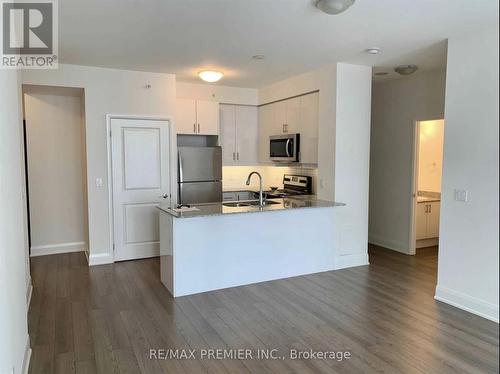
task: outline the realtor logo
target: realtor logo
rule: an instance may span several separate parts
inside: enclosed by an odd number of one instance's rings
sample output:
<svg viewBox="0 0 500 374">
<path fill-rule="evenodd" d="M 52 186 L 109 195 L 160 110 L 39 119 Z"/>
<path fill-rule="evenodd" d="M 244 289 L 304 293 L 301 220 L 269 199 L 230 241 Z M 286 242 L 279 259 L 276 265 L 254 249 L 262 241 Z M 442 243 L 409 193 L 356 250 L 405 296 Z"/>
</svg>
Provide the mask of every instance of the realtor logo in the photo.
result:
<svg viewBox="0 0 500 374">
<path fill-rule="evenodd" d="M 2 0 L 1 2 L 2 38 L 1 36 L 2 46 L 1 67 L 8 69 L 52 69 L 57 68 L 57 4 L 54 0 L 8 1 Z"/>
</svg>

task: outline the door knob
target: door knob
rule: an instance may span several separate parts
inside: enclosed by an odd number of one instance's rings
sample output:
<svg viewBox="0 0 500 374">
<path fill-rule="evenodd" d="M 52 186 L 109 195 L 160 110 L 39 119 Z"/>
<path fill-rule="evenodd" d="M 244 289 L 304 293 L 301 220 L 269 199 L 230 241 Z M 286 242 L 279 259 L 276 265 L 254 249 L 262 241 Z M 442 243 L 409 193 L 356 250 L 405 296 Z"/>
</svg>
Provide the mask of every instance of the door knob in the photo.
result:
<svg viewBox="0 0 500 374">
<path fill-rule="evenodd" d="M 170 197 L 171 196 L 167 193 L 164 194 L 158 197 L 166 199 Z"/>
</svg>

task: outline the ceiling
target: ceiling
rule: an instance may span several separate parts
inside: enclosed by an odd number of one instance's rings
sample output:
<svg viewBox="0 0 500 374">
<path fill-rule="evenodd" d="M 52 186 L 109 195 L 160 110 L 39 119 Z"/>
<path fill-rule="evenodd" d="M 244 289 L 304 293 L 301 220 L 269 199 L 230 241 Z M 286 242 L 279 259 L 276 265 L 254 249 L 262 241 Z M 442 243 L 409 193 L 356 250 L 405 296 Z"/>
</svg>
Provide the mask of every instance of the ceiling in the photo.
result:
<svg viewBox="0 0 500 374">
<path fill-rule="evenodd" d="M 200 82 L 195 73 L 206 68 L 221 70 L 226 75 L 218 84 L 245 87 L 258 87 L 335 62 L 346 62 L 392 69 L 395 64 L 416 64 L 425 69 L 438 68 L 446 64 L 446 37 L 488 24 L 498 23 L 498 0 L 359 0 L 344 13 L 334 16 L 323 13 L 314 7 L 314 0 L 59 0 L 59 38 L 60 62 L 66 63 L 178 74 L 178 80 Z M 363 50 L 375 46 L 383 49 L 379 55 L 369 55 Z M 253 60 L 252 55 L 265 55 L 265 60 Z"/>
</svg>

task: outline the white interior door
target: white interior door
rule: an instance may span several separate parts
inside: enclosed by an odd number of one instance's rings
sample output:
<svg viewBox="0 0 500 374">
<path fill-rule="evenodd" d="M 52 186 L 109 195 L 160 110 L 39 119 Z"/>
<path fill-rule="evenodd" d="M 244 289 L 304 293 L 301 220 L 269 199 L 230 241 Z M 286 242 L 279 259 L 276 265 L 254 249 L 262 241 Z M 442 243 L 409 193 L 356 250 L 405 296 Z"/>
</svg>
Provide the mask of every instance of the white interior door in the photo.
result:
<svg viewBox="0 0 500 374">
<path fill-rule="evenodd" d="M 113 199 L 114 261 L 151 257 L 159 255 L 159 233 L 158 212 L 156 208 L 164 196 L 171 199 L 169 160 L 169 122 L 156 120 L 124 119 L 111 119 Z"/>
</svg>

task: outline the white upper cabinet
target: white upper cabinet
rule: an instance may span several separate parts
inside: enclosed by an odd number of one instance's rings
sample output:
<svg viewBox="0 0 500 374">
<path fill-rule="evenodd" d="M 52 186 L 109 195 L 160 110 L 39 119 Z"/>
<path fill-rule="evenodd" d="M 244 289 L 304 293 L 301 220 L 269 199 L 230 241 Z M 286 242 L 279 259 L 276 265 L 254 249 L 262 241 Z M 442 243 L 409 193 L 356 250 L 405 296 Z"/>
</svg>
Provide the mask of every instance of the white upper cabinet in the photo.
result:
<svg viewBox="0 0 500 374">
<path fill-rule="evenodd" d="M 274 105 L 270 104 L 259 107 L 258 112 L 258 146 L 259 162 L 267 163 L 270 162 L 269 136 L 278 134 L 274 131 Z"/>
<path fill-rule="evenodd" d="M 201 100 L 187 99 L 177 99 L 175 124 L 176 124 L 177 133 L 182 134 L 219 135 L 219 102 Z"/>
<path fill-rule="evenodd" d="M 292 134 L 297 133 L 301 133 L 302 126 L 301 123 L 301 97 L 292 98 L 287 100 L 283 102 L 285 104 L 286 112 L 286 117 L 285 124 L 284 133 L 288 133 Z"/>
<path fill-rule="evenodd" d="M 273 114 L 272 119 L 272 125 L 270 131 L 270 135 L 276 135 L 283 134 L 287 132 L 286 121 L 287 123 L 287 105 L 286 101 L 280 101 L 275 103 L 267 105 L 272 108 Z"/>
<path fill-rule="evenodd" d="M 219 102 L 201 100 L 197 100 L 197 128 L 198 134 L 203 135 L 219 135 Z"/>
<path fill-rule="evenodd" d="M 300 97 L 300 129 L 294 132 L 300 133 L 300 159 L 301 163 L 310 164 L 318 164 L 318 138 L 319 116 L 319 93 L 317 92 Z"/>
<path fill-rule="evenodd" d="M 220 143 L 222 147 L 223 155 L 223 165 L 229 165 L 246 164 L 258 162 L 258 119 L 257 108 L 250 106 L 230 105 L 222 104 L 220 107 L 221 129 L 221 136 Z"/>
<path fill-rule="evenodd" d="M 236 106 L 235 109 L 236 135 L 236 160 L 241 163 L 245 163 L 245 164 L 258 162 L 258 112 L 257 107 L 249 106 Z"/>
<path fill-rule="evenodd" d="M 236 159 L 236 134 L 235 111 L 235 105 L 220 104 L 220 140 L 219 142 L 222 147 L 222 161 L 224 165 L 228 165 L 233 163 Z"/>
<path fill-rule="evenodd" d="M 300 162 L 304 164 L 317 164 L 318 160 L 318 137 L 319 115 L 319 92 L 309 94 L 269 104 L 259 107 L 259 162 L 269 162 L 269 137 L 273 135 L 291 134 L 300 133 Z"/>
<path fill-rule="evenodd" d="M 188 99 L 176 99 L 176 112 L 175 125 L 177 133 L 182 134 L 196 134 L 197 127 L 196 112 L 196 100 Z"/>
</svg>

